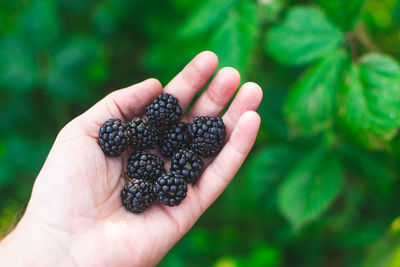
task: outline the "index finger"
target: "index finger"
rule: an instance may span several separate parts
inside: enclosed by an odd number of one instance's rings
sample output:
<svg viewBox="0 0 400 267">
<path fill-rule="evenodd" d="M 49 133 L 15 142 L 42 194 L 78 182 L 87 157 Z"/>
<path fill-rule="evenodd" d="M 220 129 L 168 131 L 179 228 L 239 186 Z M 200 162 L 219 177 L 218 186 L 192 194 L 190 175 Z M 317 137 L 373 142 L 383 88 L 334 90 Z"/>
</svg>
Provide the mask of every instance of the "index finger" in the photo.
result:
<svg viewBox="0 0 400 267">
<path fill-rule="evenodd" d="M 211 78 L 217 67 L 218 63 L 218 59 L 216 55 L 212 52 L 208 51 L 204 51 L 199 54 L 186 65 L 182 71 L 178 74 L 165 86 L 164 91 L 178 98 L 180 105 L 184 111 L 190 103 L 192 99 L 196 94 L 207 82 Z"/>
</svg>

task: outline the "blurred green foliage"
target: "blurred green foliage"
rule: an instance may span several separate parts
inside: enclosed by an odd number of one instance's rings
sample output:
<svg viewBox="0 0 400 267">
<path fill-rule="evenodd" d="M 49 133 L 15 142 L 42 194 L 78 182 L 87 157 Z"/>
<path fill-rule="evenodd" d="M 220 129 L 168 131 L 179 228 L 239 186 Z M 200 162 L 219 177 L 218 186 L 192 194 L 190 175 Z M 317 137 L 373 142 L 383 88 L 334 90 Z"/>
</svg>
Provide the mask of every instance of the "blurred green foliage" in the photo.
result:
<svg viewBox="0 0 400 267">
<path fill-rule="evenodd" d="M 0 231 L 3 236 L 20 216 L 29 197 L 33 182 L 57 133 L 65 124 L 112 90 L 133 84 L 149 77 L 159 78 L 164 85 L 198 52 L 208 49 L 218 53 L 221 66 L 233 66 L 240 70 L 243 81 L 257 81 L 264 89 L 264 99 L 259 110 L 262 117 L 262 126 L 255 148 L 240 172 L 223 195 L 164 259 L 159 266 L 400 266 L 400 260 L 400 199 L 400 138 L 398 134 L 400 123 L 400 2 L 395 0 L 203 0 L 103 0 L 99 1 L 53 0 L 0 0 L 0 199 Z"/>
</svg>

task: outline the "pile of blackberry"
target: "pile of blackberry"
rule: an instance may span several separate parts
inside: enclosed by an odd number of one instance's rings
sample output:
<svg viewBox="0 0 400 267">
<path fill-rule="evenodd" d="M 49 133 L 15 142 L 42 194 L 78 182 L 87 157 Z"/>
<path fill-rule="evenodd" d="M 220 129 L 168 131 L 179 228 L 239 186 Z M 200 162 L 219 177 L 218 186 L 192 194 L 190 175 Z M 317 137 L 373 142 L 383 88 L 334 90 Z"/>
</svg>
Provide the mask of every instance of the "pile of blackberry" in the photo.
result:
<svg viewBox="0 0 400 267">
<path fill-rule="evenodd" d="M 112 157 L 118 157 L 130 147 L 135 150 L 129 157 L 125 175 L 127 182 L 121 192 L 122 203 L 129 212 L 140 213 L 157 201 L 168 206 L 177 206 L 185 199 L 189 182 L 195 184 L 200 177 L 204 167 L 204 163 L 201 157 L 212 157 L 219 153 L 223 146 L 226 133 L 225 126 L 221 118 L 204 116 L 195 117 L 192 124 L 181 122 L 182 110 L 176 98 L 169 94 L 165 93 L 159 95 L 146 109 L 146 118 L 135 118 L 127 124 L 116 118 L 107 120 L 99 130 L 98 142 L 105 155 Z M 170 172 L 165 171 L 164 162 L 159 156 L 147 151 L 158 147 L 162 156 L 171 159 Z"/>
</svg>

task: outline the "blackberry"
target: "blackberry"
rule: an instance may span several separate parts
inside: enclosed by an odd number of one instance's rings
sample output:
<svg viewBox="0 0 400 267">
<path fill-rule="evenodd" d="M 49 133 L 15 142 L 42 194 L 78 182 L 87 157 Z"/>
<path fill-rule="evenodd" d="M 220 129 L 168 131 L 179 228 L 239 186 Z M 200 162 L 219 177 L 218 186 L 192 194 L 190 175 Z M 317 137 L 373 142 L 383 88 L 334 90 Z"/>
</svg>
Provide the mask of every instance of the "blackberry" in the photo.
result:
<svg viewBox="0 0 400 267">
<path fill-rule="evenodd" d="M 176 206 L 180 204 L 182 200 L 186 197 L 187 189 L 187 184 L 183 176 L 175 172 L 168 172 L 162 176 L 157 179 L 154 185 L 153 189 L 157 199 L 162 203 L 168 206 Z"/>
<path fill-rule="evenodd" d="M 200 155 L 204 157 L 211 157 L 216 155 L 222 148 L 226 134 L 226 129 L 224 123 L 220 117 L 214 117 L 203 116 L 199 117 L 195 117 L 193 120 L 193 123 L 190 128 L 190 133 L 192 137 L 191 149 Z"/>
<path fill-rule="evenodd" d="M 144 179 L 150 181 L 156 179 L 165 173 L 164 162 L 157 156 L 151 153 L 146 151 L 142 152 L 143 151 L 137 151 L 139 152 L 132 153 L 129 158 L 127 168 L 127 176 L 131 178 Z"/>
<path fill-rule="evenodd" d="M 163 156 L 167 157 L 171 157 L 175 151 L 179 150 L 178 149 L 187 147 L 190 142 L 189 128 L 189 124 L 181 122 L 178 123 L 165 130 L 162 135 L 160 139 L 160 152 Z"/>
<path fill-rule="evenodd" d="M 141 213 L 147 208 L 151 206 L 155 199 L 153 189 L 153 187 L 151 183 L 147 181 L 139 179 L 132 179 L 130 182 L 126 183 L 122 191 L 121 190 L 121 195 L 122 203 L 127 210 L 136 213 Z"/>
<path fill-rule="evenodd" d="M 171 171 L 175 171 L 177 173 L 182 175 L 186 179 L 187 183 L 195 183 L 199 178 L 203 169 L 204 165 L 203 161 L 196 153 L 191 150 L 187 149 L 181 149 L 174 154 L 172 159 L 171 166 Z"/>
<path fill-rule="evenodd" d="M 110 119 L 105 121 L 102 126 L 99 130 L 98 142 L 105 155 L 115 157 L 119 156 L 122 152 L 126 150 L 128 145 L 130 141 L 130 133 L 126 124 L 119 119 Z"/>
<path fill-rule="evenodd" d="M 151 122 L 158 127 L 164 126 L 168 126 L 174 124 L 179 121 L 182 114 L 182 110 L 178 103 L 177 99 L 168 93 L 164 93 L 159 95 L 150 105 L 146 107 L 146 115 Z"/>
<path fill-rule="evenodd" d="M 131 146 L 136 148 L 136 150 L 152 149 L 156 147 L 158 143 L 160 133 L 158 129 L 151 124 L 147 119 L 136 118 L 127 124 L 131 135 L 131 143 L 130 141 Z"/>
</svg>

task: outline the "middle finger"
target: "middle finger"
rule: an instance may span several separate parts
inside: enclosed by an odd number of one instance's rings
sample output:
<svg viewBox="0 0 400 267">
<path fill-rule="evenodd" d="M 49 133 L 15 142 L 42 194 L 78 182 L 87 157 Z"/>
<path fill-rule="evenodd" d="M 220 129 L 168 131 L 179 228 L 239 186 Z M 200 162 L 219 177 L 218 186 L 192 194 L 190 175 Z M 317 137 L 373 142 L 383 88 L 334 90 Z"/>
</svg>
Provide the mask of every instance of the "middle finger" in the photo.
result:
<svg viewBox="0 0 400 267">
<path fill-rule="evenodd" d="M 234 94 L 238 87 L 240 83 L 240 76 L 239 72 L 235 69 L 230 67 L 226 67 L 221 69 L 216 75 L 213 79 L 208 87 L 205 91 L 199 98 L 191 109 L 190 109 L 185 117 L 185 121 L 189 122 L 196 116 L 218 116 L 224 109 Z"/>
</svg>

